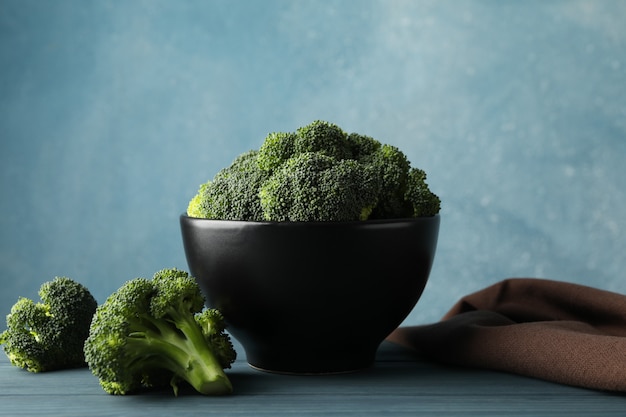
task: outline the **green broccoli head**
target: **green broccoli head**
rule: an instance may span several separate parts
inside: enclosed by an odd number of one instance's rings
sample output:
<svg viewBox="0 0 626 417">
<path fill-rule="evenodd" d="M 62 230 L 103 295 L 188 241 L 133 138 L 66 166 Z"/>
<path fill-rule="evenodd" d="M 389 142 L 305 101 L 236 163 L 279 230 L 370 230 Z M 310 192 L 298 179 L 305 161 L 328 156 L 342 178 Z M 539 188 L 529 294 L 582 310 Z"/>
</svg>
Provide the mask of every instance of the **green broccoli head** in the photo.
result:
<svg viewBox="0 0 626 417">
<path fill-rule="evenodd" d="M 213 349 L 213 351 L 222 368 L 230 368 L 231 364 L 236 360 L 236 352 L 230 338 L 226 336 L 226 325 L 225 318 L 219 310 L 209 308 L 200 313 L 195 316 L 196 320 L 202 329 L 203 334 L 207 342 Z"/>
<path fill-rule="evenodd" d="M 187 214 L 193 217 L 231 220 L 264 221 L 341 221 L 431 216 L 439 212 L 440 204 L 438 197 L 430 192 L 423 178 L 414 177 L 410 163 L 405 154 L 397 147 L 382 143 L 371 137 L 355 133 L 347 134 L 335 124 L 317 120 L 292 132 L 281 132 L 268 134 L 258 151 L 250 151 L 241 155 L 227 168 L 220 171 L 213 180 L 203 184 L 188 205 Z"/>
<path fill-rule="evenodd" d="M 296 153 L 296 142 L 298 138 L 297 134 L 289 132 L 290 133 L 280 132 L 275 132 L 269 134 L 265 139 L 260 147 L 257 162 L 260 169 L 270 173 L 276 169 Z"/>
<path fill-rule="evenodd" d="M 218 395 L 232 393 L 232 385 L 224 372 L 236 358 L 236 353 L 225 329 L 224 317 L 218 311 L 204 308 L 204 298 L 196 281 L 185 272 L 177 269 L 164 269 L 155 273 L 152 279 L 138 278 L 128 281 L 116 291 L 96 310 L 84 348 L 85 358 L 93 374 L 97 376 L 103 389 L 110 394 L 124 395 L 143 389 L 170 385 L 177 394 L 180 381 L 186 381 L 199 392 L 206 395 Z"/>
<path fill-rule="evenodd" d="M 366 219 L 377 202 L 379 182 L 374 170 L 351 159 L 338 160 L 318 152 L 308 152 L 297 155 L 282 165 L 262 187 L 260 191 L 260 198 L 266 220 L 271 221 L 353 221 Z"/>
<path fill-rule="evenodd" d="M 258 151 L 252 150 L 238 156 L 230 166 L 219 171 L 211 181 L 201 185 L 198 192 L 190 202 L 187 211 L 189 216 L 202 218 L 259 221 L 263 219 L 263 215 L 258 196 L 259 187 L 269 178 L 269 173 L 261 169 L 257 162 Z"/>
<path fill-rule="evenodd" d="M 380 150 L 383 144 L 379 141 L 369 136 L 363 135 L 356 133 L 350 133 L 347 137 L 348 145 L 350 149 L 351 158 L 361 161 L 365 161 L 378 151 Z"/>
<path fill-rule="evenodd" d="M 311 152 L 317 152 L 322 154 L 339 160 L 343 159 L 352 158 L 350 144 L 347 139 L 347 134 L 338 126 L 328 122 L 317 120 L 308 125 L 298 128 L 296 132 L 297 136 L 295 144 L 295 154 L 299 154 Z"/>
<path fill-rule="evenodd" d="M 198 192 L 194 196 L 190 201 L 187 208 L 187 214 L 192 217 L 203 218 L 209 218 L 208 212 L 208 208 L 203 208 L 206 204 L 204 200 L 207 192 L 211 192 L 207 188 L 211 187 L 211 183 L 207 182 L 200 185 Z"/>
<path fill-rule="evenodd" d="M 352 152 L 351 143 L 348 139 L 348 135 L 338 126 L 324 121 L 317 120 L 305 126 L 298 128 L 296 132 L 278 132 L 267 135 L 259 150 L 258 163 L 260 168 L 271 173 L 293 157 L 303 153 L 316 152 L 337 159 L 343 159 L 352 158 Z"/>
<path fill-rule="evenodd" d="M 83 350 L 83 344 L 88 335 L 91 321 L 97 306 L 97 302 L 88 289 L 81 284 L 66 277 L 58 277 L 41 285 L 39 292 L 40 303 L 24 297 L 18 299 L 7 316 L 7 328 L 0 336 L 0 342 L 12 364 L 32 372 L 39 372 L 70 368 L 82 367 L 86 365 Z"/>
<path fill-rule="evenodd" d="M 441 202 L 439 197 L 431 191 L 426 181 L 427 176 L 425 172 L 418 168 L 412 168 L 409 173 L 407 181 L 407 188 L 405 194 L 406 201 L 410 202 L 412 210 L 412 216 L 417 217 L 432 216 L 438 213 L 440 209 Z"/>
<path fill-rule="evenodd" d="M 378 203 L 374 209 L 371 216 L 372 219 L 400 218 L 412 217 L 412 208 L 411 203 L 405 200 L 405 196 L 410 168 L 410 163 L 404 153 L 398 148 L 394 146 L 385 144 L 369 155 L 364 158 L 367 164 L 371 165 L 373 169 L 377 170 L 382 183 Z"/>
</svg>

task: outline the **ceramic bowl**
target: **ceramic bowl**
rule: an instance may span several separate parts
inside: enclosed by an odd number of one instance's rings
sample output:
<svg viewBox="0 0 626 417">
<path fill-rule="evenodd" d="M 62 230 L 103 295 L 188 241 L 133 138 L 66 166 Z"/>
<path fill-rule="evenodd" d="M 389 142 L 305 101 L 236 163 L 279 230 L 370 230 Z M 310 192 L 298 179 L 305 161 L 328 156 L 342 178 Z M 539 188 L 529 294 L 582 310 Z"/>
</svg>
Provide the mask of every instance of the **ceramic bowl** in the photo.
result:
<svg viewBox="0 0 626 417">
<path fill-rule="evenodd" d="M 348 372 L 368 367 L 372 364 L 378 347 L 388 334 L 401 324 L 417 303 L 426 285 L 436 250 L 440 220 L 439 216 L 408 219 L 354 222 L 255 222 L 200 219 L 181 215 L 180 220 L 183 244 L 190 273 L 196 278 L 207 300 L 207 306 L 220 309 L 226 318 L 229 333 L 241 343 L 251 366 L 263 370 L 284 373 L 309 374 Z"/>
</svg>

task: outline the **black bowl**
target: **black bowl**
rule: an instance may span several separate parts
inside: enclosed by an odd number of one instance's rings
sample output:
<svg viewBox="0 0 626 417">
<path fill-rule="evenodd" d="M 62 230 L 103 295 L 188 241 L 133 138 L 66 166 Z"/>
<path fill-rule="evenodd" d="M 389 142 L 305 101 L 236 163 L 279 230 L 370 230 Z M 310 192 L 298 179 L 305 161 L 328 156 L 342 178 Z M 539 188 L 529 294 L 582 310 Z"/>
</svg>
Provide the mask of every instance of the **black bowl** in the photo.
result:
<svg viewBox="0 0 626 417">
<path fill-rule="evenodd" d="M 379 344 L 407 317 L 421 296 L 430 272 L 436 249 L 440 220 L 439 216 L 408 219 L 354 222 L 255 222 L 200 219 L 181 215 L 180 220 L 184 248 L 190 272 L 197 280 L 207 300 L 207 306 L 220 309 L 226 318 L 228 330 L 244 347 L 248 363 L 253 367 L 274 372 L 308 374 L 347 372 L 371 366 Z"/>
</svg>

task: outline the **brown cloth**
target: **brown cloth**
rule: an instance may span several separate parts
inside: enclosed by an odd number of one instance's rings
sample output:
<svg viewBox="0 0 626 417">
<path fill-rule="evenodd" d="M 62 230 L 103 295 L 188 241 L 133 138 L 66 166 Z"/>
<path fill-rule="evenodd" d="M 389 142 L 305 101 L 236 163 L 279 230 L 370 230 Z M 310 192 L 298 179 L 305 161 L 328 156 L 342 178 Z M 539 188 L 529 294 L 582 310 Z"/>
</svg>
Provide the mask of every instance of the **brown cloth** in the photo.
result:
<svg viewBox="0 0 626 417">
<path fill-rule="evenodd" d="M 626 295 L 571 283 L 531 278 L 511 278 L 461 298 L 439 322 L 428 325 L 399 327 L 386 339 L 413 349 L 428 358 L 450 364 L 509 372 L 559 383 L 593 389 L 626 392 Z"/>
</svg>

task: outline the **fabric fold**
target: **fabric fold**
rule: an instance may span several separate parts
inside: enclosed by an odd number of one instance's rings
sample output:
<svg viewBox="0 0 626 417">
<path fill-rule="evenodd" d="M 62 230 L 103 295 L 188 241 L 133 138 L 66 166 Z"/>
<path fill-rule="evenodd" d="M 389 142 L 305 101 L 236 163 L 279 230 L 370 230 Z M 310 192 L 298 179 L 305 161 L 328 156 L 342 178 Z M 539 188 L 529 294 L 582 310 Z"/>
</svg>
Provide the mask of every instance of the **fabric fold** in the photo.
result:
<svg viewBox="0 0 626 417">
<path fill-rule="evenodd" d="M 626 296 L 620 294 L 572 283 L 533 278 L 511 278 L 461 298 L 445 315 L 440 322 L 428 325 L 399 327 L 386 340 L 411 348 L 430 359 L 450 364 L 509 372 L 559 383 L 593 389 L 626 392 Z"/>
</svg>

